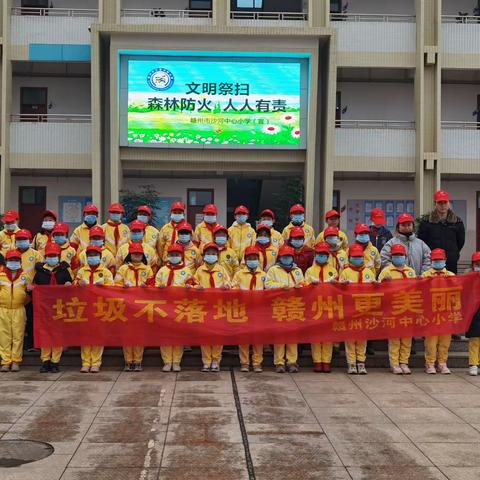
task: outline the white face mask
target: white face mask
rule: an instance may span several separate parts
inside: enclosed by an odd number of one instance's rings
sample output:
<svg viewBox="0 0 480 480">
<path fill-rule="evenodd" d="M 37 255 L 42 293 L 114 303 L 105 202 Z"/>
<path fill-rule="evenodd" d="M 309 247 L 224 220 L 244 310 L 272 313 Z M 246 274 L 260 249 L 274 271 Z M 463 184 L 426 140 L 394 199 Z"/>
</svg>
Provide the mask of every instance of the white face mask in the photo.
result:
<svg viewBox="0 0 480 480">
<path fill-rule="evenodd" d="M 42 223 L 42 227 L 43 229 L 48 231 L 53 229 L 55 224 L 55 222 L 54 221 L 44 220 Z"/>
<path fill-rule="evenodd" d="M 207 223 L 211 224 L 215 223 L 217 219 L 216 215 L 205 215 L 204 217 L 204 221 Z"/>
</svg>

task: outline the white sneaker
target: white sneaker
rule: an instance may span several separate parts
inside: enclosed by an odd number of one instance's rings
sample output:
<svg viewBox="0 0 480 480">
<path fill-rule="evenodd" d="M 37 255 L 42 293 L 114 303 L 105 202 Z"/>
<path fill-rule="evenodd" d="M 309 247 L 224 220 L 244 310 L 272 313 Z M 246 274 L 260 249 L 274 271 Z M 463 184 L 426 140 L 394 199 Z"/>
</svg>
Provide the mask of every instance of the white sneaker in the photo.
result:
<svg viewBox="0 0 480 480">
<path fill-rule="evenodd" d="M 406 364 L 400 364 L 400 368 L 401 368 L 403 374 L 408 375 L 412 374 L 411 373 L 411 371 L 408 365 Z"/>
<path fill-rule="evenodd" d="M 428 374 L 435 374 L 437 373 L 434 364 L 426 364 L 425 372 Z"/>
<path fill-rule="evenodd" d="M 11 367 L 11 371 L 14 372 L 18 372 L 20 371 L 20 367 L 18 363 L 14 362 L 12 362 Z"/>
<path fill-rule="evenodd" d="M 89 373 L 90 371 L 90 367 L 88 366 L 82 366 L 80 370 L 81 373 Z"/>
<path fill-rule="evenodd" d="M 403 372 L 402 368 L 398 365 L 394 365 L 393 367 L 392 365 L 392 373 L 396 375 L 402 375 L 403 373 Z"/>
<path fill-rule="evenodd" d="M 170 363 L 165 363 L 162 369 L 163 372 L 170 372 L 172 369 L 172 364 Z"/>
<path fill-rule="evenodd" d="M 220 370 L 220 366 L 218 362 L 217 361 L 213 361 L 210 368 L 211 372 L 219 372 Z"/>
<path fill-rule="evenodd" d="M 172 371 L 175 372 L 179 372 L 181 371 L 181 367 L 179 363 L 173 363 L 172 366 Z"/>
<path fill-rule="evenodd" d="M 203 364 L 203 366 L 201 370 L 203 372 L 209 372 L 210 370 L 210 365 L 208 364 Z"/>
<path fill-rule="evenodd" d="M 347 374 L 356 374 L 358 373 L 357 369 L 357 365 L 355 364 L 348 364 Z"/>
<path fill-rule="evenodd" d="M 478 376 L 478 366 L 475 365 L 471 365 L 469 368 L 469 375 L 472 376 Z"/>
<path fill-rule="evenodd" d="M 263 371 L 262 366 L 260 365 L 254 365 L 253 368 L 253 372 L 258 373 L 262 373 Z"/>
<path fill-rule="evenodd" d="M 249 365 L 247 364 L 242 364 L 240 370 L 242 372 L 249 372 Z"/>
<path fill-rule="evenodd" d="M 367 371 L 364 363 L 359 363 L 358 362 L 357 367 L 358 374 L 362 375 L 366 375 L 367 373 Z"/>
<path fill-rule="evenodd" d="M 439 373 L 444 374 L 451 374 L 451 372 L 449 368 L 448 368 L 446 363 L 439 363 L 438 365 L 438 369 Z"/>
<path fill-rule="evenodd" d="M 9 364 L 7 365 L 2 365 L 0 369 L 0 372 L 9 372 L 10 370 L 10 366 Z"/>
<path fill-rule="evenodd" d="M 100 367 L 95 365 L 90 367 L 90 373 L 99 373 L 100 371 Z"/>
</svg>

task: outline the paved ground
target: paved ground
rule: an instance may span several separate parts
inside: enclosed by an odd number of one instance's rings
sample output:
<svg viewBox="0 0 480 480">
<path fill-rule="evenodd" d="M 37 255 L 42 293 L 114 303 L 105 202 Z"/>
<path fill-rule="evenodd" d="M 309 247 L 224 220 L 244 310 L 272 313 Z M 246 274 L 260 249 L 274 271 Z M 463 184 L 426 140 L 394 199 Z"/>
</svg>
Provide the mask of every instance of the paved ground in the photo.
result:
<svg viewBox="0 0 480 480">
<path fill-rule="evenodd" d="M 167 375 L 155 367 L 138 374 L 106 370 L 97 375 L 83 375 L 72 369 L 56 375 L 42 375 L 30 367 L 17 374 L 0 374 L 0 435 L 2 439 L 28 439 L 49 442 L 55 447 L 55 453 L 44 460 L 14 468 L 0 468 L 0 480 L 116 480 L 249 479 L 248 465 L 251 458 L 253 478 L 265 480 L 422 479 L 479 480 L 480 473 L 480 377 L 469 377 L 462 369 L 449 376 L 427 376 L 419 371 L 408 377 L 395 377 L 384 370 L 372 371 L 366 376 L 350 377 L 340 371 L 327 375 L 304 371 L 294 375 L 234 373 L 234 382 L 229 371 L 214 374 L 188 371 Z M 238 399 L 248 442 L 243 442 L 236 401 Z"/>
</svg>

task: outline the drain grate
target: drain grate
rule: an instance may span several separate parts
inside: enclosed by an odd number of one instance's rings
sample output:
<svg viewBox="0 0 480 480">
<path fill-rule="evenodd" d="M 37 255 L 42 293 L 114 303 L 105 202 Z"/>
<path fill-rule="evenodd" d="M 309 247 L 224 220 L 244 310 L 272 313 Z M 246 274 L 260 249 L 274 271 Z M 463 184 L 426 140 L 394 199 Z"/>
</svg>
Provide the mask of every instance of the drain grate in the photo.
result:
<svg viewBox="0 0 480 480">
<path fill-rule="evenodd" d="M 41 460 L 51 455 L 54 451 L 53 446 L 47 443 L 27 440 L 0 440 L 0 467 L 16 467 L 25 464 Z"/>
</svg>

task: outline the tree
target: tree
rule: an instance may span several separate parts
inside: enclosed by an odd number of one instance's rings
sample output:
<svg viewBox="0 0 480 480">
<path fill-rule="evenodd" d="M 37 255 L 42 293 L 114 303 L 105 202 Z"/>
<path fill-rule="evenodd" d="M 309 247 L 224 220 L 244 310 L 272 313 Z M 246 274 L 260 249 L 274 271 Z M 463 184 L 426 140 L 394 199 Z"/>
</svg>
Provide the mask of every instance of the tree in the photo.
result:
<svg viewBox="0 0 480 480">
<path fill-rule="evenodd" d="M 275 192 L 273 195 L 273 206 L 276 216 L 276 227 L 281 229 L 290 222 L 289 210 L 291 206 L 298 203 L 303 204 L 304 200 L 304 190 L 302 178 L 297 176 L 293 176 L 285 179 L 279 192 Z"/>
<path fill-rule="evenodd" d="M 143 185 L 139 191 L 127 190 L 123 190 L 120 192 L 121 196 L 121 202 L 125 209 L 125 217 L 127 222 L 130 222 L 136 218 L 137 208 L 142 205 L 147 205 L 151 207 L 153 211 L 151 222 L 154 226 L 158 223 L 158 219 L 156 215 L 154 207 L 159 197 L 159 193 L 153 185 Z"/>
</svg>

